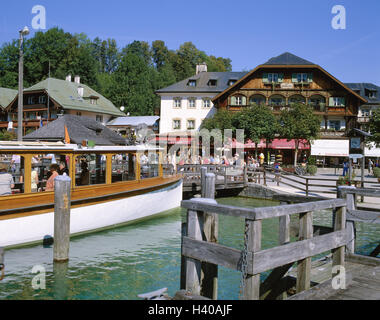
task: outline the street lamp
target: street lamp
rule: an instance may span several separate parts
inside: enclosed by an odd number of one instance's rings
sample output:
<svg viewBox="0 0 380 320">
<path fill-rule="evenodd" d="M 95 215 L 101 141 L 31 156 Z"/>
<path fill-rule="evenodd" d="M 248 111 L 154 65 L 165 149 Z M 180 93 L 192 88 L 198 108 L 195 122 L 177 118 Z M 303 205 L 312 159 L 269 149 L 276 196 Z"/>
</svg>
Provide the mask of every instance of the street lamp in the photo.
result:
<svg viewBox="0 0 380 320">
<path fill-rule="evenodd" d="M 17 135 L 17 139 L 18 141 L 22 141 L 23 131 L 23 48 L 24 36 L 28 35 L 29 31 L 28 27 L 25 26 L 22 30 L 19 31 L 19 36 L 20 34 L 19 41 L 19 77 L 18 98 L 18 120 Z"/>
</svg>

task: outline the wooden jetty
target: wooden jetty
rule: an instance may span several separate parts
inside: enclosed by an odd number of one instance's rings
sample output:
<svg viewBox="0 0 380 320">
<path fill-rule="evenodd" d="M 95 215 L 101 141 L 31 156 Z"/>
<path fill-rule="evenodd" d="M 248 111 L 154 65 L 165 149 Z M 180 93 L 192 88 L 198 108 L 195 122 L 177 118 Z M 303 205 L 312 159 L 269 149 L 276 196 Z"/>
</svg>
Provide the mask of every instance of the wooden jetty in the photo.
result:
<svg viewBox="0 0 380 320">
<path fill-rule="evenodd" d="M 217 298 L 217 266 L 222 266 L 242 272 L 241 298 L 245 300 L 274 299 L 364 299 L 380 299 L 380 259 L 355 255 L 355 222 L 380 223 L 379 212 L 359 210 L 356 206 L 356 196 L 380 196 L 380 190 L 372 189 L 340 188 L 338 194 L 340 198 L 291 204 L 292 198 L 283 198 L 280 207 L 244 208 L 218 204 L 214 199 L 201 198 L 182 201 L 181 206 L 187 210 L 187 222 L 183 229 L 182 241 L 181 290 L 178 295 L 188 299 L 201 296 L 212 299 Z M 206 223 L 212 216 L 216 222 L 218 215 L 227 215 L 245 219 L 244 249 L 241 250 L 218 244 L 217 239 L 210 234 L 210 230 L 217 235 L 217 226 Z M 279 218 L 278 246 L 262 250 L 262 221 L 271 218 Z M 312 257 L 331 251 L 331 268 L 326 280 L 323 276 L 319 283 L 312 281 L 313 264 Z M 331 210 L 332 227 L 313 226 L 313 212 L 320 210 Z M 290 242 L 291 226 L 290 228 L 290 215 L 299 216 L 298 241 Z M 271 271 L 265 281 L 261 282 L 260 273 Z M 347 288 L 333 286 L 334 280 L 340 285 L 346 279 Z M 295 263 L 297 263 L 295 278 L 289 272 Z M 379 244 L 371 255 L 378 255 L 380 248 Z M 213 272 L 206 268 L 207 264 L 214 266 Z"/>
</svg>

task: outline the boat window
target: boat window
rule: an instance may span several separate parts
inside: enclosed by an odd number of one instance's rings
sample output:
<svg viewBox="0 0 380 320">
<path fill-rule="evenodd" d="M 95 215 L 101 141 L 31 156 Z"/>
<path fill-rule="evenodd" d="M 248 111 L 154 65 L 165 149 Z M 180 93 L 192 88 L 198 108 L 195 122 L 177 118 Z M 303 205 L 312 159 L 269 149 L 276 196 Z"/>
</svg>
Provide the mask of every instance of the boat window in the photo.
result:
<svg viewBox="0 0 380 320">
<path fill-rule="evenodd" d="M 119 154 L 112 156 L 112 183 L 116 182 L 132 180 L 135 180 L 135 156 L 132 154 Z"/>
<path fill-rule="evenodd" d="M 8 195 L 24 193 L 24 157 L 16 154 L 0 154 L 0 196 L 4 196 Z"/>
<path fill-rule="evenodd" d="M 54 191 L 54 180 L 56 176 L 65 174 L 69 176 L 69 169 L 70 160 L 69 156 L 61 154 L 50 153 L 48 154 L 43 154 L 33 155 L 31 162 L 32 169 L 31 174 L 31 192 Z"/>
<path fill-rule="evenodd" d="M 140 155 L 140 157 L 141 179 L 148 178 L 157 177 L 159 174 L 159 156 L 157 153 L 153 152 L 146 152 Z"/>
<path fill-rule="evenodd" d="M 77 156 L 76 159 L 75 178 L 77 186 L 92 185 L 101 184 L 105 184 L 106 180 L 106 155 L 96 154 L 82 154 L 84 155 Z"/>
</svg>

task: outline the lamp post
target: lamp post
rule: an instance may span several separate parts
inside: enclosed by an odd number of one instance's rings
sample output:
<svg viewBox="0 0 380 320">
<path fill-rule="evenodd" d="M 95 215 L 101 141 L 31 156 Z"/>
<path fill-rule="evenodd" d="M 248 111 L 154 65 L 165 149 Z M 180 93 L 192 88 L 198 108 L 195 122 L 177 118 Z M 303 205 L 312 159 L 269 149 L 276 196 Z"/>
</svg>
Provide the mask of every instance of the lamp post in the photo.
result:
<svg viewBox="0 0 380 320">
<path fill-rule="evenodd" d="M 23 133 L 23 48 L 24 36 L 28 35 L 29 31 L 28 27 L 24 27 L 23 29 L 19 31 L 19 36 L 20 34 L 19 41 L 19 77 L 18 98 L 18 118 L 17 135 L 17 139 L 18 141 L 22 141 Z"/>
</svg>

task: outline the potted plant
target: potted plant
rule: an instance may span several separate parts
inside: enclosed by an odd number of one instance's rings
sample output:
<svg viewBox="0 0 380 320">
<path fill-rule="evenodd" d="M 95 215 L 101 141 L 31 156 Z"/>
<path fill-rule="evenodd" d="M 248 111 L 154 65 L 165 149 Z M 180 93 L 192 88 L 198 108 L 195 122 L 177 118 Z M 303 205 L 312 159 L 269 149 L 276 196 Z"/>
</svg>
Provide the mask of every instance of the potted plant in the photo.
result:
<svg viewBox="0 0 380 320">
<path fill-rule="evenodd" d="M 376 178 L 377 178 L 379 183 L 380 183 L 380 169 L 379 167 L 375 167 L 374 169 L 373 167 L 373 173 Z"/>
</svg>

